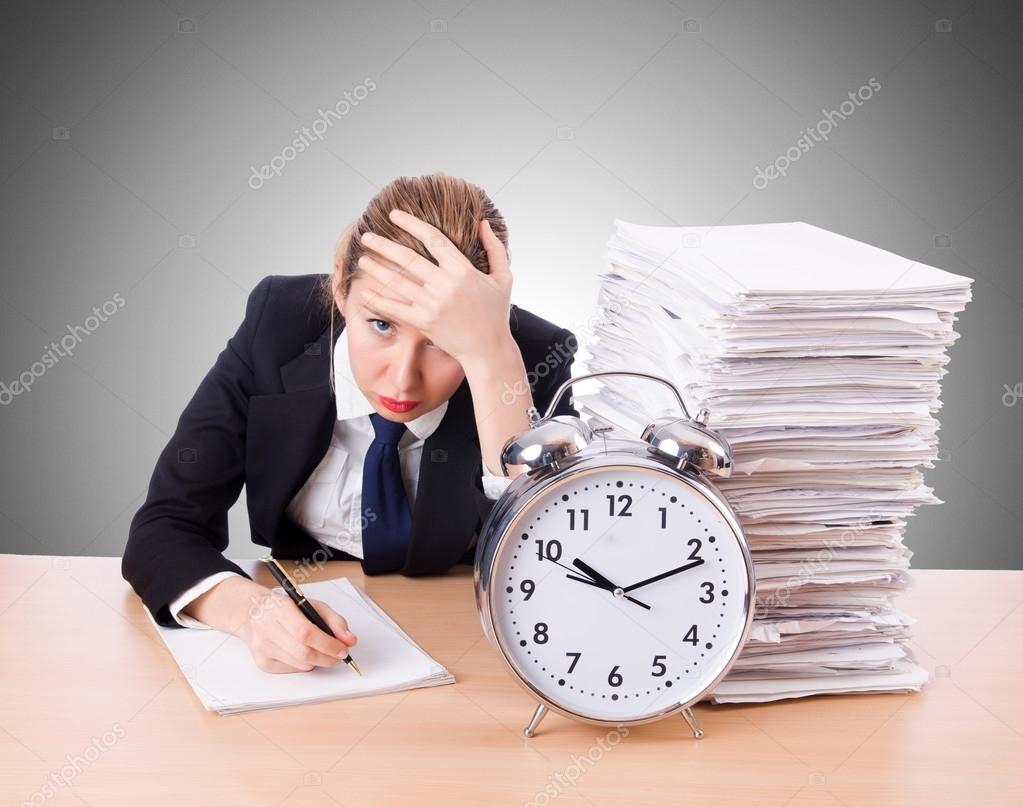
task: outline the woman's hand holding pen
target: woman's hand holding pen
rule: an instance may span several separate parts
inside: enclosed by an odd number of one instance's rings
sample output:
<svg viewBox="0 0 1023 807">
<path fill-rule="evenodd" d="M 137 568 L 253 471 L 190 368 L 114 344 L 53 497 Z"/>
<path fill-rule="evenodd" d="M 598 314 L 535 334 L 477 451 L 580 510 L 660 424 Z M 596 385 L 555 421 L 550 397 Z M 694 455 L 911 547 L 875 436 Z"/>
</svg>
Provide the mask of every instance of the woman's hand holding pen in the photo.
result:
<svg viewBox="0 0 1023 807">
<path fill-rule="evenodd" d="M 349 648 L 357 643 L 357 638 L 348 628 L 347 620 L 320 600 L 308 600 L 338 638 L 331 637 L 315 626 L 284 593 L 278 590 L 272 590 L 249 579 L 238 576 L 225 579 L 191 603 L 185 610 L 197 619 L 214 628 L 235 634 L 245 641 L 257 666 L 265 672 L 278 673 L 309 671 L 317 666 L 332 667 L 349 655 Z"/>
</svg>

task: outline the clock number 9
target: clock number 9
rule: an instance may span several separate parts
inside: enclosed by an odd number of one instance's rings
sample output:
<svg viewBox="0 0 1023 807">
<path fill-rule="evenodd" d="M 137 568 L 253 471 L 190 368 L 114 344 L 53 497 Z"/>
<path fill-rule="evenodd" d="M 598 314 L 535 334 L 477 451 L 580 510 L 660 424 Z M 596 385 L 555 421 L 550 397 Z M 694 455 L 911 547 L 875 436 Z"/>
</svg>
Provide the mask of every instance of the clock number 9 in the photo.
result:
<svg viewBox="0 0 1023 807">
<path fill-rule="evenodd" d="M 529 579 L 524 579 L 520 584 L 520 589 L 525 595 L 523 600 L 528 601 L 532 595 L 535 589 L 535 584 L 533 580 Z"/>
</svg>

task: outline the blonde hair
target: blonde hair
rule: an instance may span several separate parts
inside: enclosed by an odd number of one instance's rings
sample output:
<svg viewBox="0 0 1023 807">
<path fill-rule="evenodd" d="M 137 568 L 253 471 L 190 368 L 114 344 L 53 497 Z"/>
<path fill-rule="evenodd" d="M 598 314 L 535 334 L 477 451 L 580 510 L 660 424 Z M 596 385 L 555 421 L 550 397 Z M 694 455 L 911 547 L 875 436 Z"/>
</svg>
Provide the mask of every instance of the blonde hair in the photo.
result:
<svg viewBox="0 0 1023 807">
<path fill-rule="evenodd" d="M 486 217 L 494 233 L 508 249 L 508 234 L 505 220 L 485 191 L 474 183 L 440 172 L 415 177 L 401 176 L 382 188 L 370 201 L 362 215 L 346 227 L 334 246 L 334 271 L 327 276 L 322 287 L 322 302 L 330 312 L 330 367 L 333 367 L 334 326 L 335 316 L 344 319 L 336 303 L 339 295 L 347 299 L 353 281 L 364 274 L 357 262 L 365 251 L 361 239 L 363 234 L 370 231 L 409 248 L 436 264 L 436 260 L 422 242 L 391 221 L 389 214 L 395 208 L 406 211 L 439 229 L 480 272 L 489 273 L 487 254 L 479 236 L 479 222 Z M 330 372 L 331 388 L 333 392 L 333 372 Z"/>
</svg>

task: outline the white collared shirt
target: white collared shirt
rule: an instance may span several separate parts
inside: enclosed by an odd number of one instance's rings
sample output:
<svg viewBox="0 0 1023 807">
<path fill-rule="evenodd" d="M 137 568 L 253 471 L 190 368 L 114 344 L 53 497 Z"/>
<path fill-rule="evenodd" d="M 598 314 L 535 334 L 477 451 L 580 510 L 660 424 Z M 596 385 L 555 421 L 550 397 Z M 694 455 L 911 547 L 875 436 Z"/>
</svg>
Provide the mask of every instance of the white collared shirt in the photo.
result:
<svg viewBox="0 0 1023 807">
<path fill-rule="evenodd" d="M 319 463 L 285 509 L 286 513 L 305 531 L 321 543 L 359 558 L 363 558 L 361 504 L 363 461 L 375 435 L 369 415 L 376 411 L 354 380 L 350 369 L 347 334 L 344 328 L 335 343 L 333 367 L 337 415 L 329 447 Z M 438 427 L 447 410 L 448 400 L 409 422 L 398 443 L 399 458 L 410 508 L 414 508 L 423 448 L 426 440 Z M 169 609 L 176 622 L 187 627 L 208 628 L 205 624 L 181 612 L 186 605 L 235 572 L 220 572 L 199 581 L 170 603 Z M 513 479 L 492 474 L 481 454 L 483 492 L 489 499 L 497 499 Z M 473 546 L 478 536 L 474 535 L 467 549 Z"/>
</svg>

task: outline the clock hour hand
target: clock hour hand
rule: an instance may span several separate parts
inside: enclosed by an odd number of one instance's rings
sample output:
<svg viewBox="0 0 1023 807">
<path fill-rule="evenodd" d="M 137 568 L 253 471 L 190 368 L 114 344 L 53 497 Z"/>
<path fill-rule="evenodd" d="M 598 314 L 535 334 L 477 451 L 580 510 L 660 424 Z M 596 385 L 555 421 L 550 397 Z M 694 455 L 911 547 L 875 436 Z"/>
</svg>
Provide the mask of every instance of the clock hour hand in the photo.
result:
<svg viewBox="0 0 1023 807">
<path fill-rule="evenodd" d="M 606 590 L 613 592 L 614 589 L 610 588 L 602 583 L 594 580 L 569 574 L 565 576 L 569 579 L 585 583 Z M 627 595 L 624 598 L 650 611 L 651 607 L 645 603 Z"/>
<path fill-rule="evenodd" d="M 612 590 L 619 587 L 618 586 L 581 560 L 577 558 L 571 562 L 575 567 L 583 571 L 583 572 Z"/>
<path fill-rule="evenodd" d="M 623 591 L 628 592 L 638 588 L 680 573 L 705 563 L 702 558 L 682 566 L 651 577 L 624 588 Z"/>
</svg>

